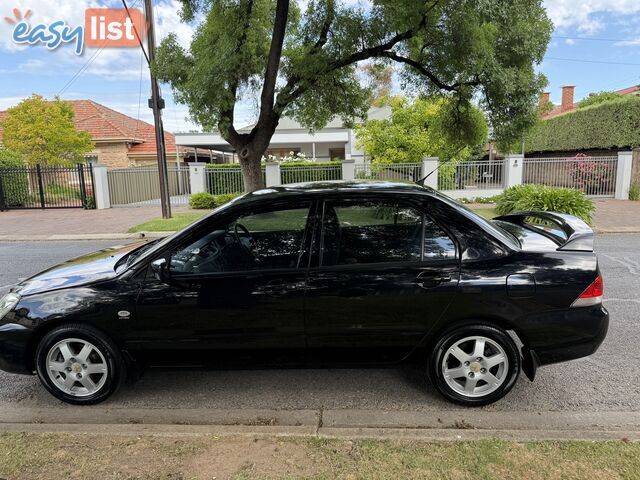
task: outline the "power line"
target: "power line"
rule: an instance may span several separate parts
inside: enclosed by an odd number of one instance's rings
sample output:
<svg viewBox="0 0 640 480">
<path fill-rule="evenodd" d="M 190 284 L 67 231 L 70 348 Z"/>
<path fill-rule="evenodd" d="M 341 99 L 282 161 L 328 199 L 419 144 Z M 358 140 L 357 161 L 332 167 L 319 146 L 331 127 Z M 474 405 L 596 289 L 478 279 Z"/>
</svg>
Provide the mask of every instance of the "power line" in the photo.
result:
<svg viewBox="0 0 640 480">
<path fill-rule="evenodd" d="M 57 94 L 58 96 L 65 92 L 75 81 L 81 74 L 87 70 L 90 65 L 91 65 L 104 49 L 108 41 L 106 38 L 101 47 L 97 50 L 93 54 L 80 68 L 64 86 Z M 140 0 L 135 0 L 134 5 L 129 8 L 134 8 L 138 6 Z M 136 31 L 137 36 L 139 41 L 140 39 Z M 145 54 L 146 57 L 146 51 Z"/>
<path fill-rule="evenodd" d="M 595 41 L 600 42 L 632 42 L 638 39 L 623 39 L 601 38 L 596 37 L 574 36 L 570 36 L 552 35 L 552 38 L 560 39 L 573 40 Z"/>
<path fill-rule="evenodd" d="M 576 62 L 582 63 L 601 64 L 617 65 L 632 66 L 640 66 L 640 63 L 621 62 L 598 60 L 581 59 L 569 58 L 558 57 L 546 56 L 545 59 L 561 61 Z"/>
</svg>

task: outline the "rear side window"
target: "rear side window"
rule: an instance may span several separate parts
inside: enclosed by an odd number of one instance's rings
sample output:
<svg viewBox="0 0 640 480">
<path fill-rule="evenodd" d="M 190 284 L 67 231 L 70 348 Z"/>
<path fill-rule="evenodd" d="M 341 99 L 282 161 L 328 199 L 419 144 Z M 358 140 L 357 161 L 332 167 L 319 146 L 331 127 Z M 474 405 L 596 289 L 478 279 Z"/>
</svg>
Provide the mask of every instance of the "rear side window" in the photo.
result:
<svg viewBox="0 0 640 480">
<path fill-rule="evenodd" d="M 323 215 L 323 233 L 322 237 L 323 249 L 322 266 L 403 262 L 418 262 L 423 259 L 441 259 L 455 257 L 455 246 L 448 236 L 419 210 L 413 207 L 391 202 L 376 201 L 345 203 L 325 203 Z"/>
</svg>

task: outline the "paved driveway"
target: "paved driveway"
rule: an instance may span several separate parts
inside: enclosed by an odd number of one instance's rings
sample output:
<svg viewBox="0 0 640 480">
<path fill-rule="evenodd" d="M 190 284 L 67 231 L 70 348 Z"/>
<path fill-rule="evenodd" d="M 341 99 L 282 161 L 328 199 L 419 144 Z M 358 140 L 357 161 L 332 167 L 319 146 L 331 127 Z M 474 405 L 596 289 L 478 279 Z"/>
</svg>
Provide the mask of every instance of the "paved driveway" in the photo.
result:
<svg viewBox="0 0 640 480">
<path fill-rule="evenodd" d="M 132 411 L 166 412 L 168 408 L 173 413 L 172 422 L 181 422 L 181 409 L 204 409 L 212 414 L 223 409 L 236 409 L 318 411 L 333 409 L 342 411 L 371 410 L 418 412 L 456 410 L 455 406 L 443 401 L 425 379 L 423 372 L 416 368 L 395 368 L 391 369 L 303 370 L 194 371 L 150 371 L 135 385 L 127 386 L 102 406 L 104 415 L 125 415 Z M 640 412 L 640 270 L 640 235 L 601 235 L 596 239 L 601 268 L 605 278 L 606 304 L 612 314 L 609 334 L 599 351 L 592 357 L 564 364 L 548 366 L 539 370 L 536 382 L 531 383 L 522 376 L 515 388 L 504 400 L 474 412 L 530 412 L 567 412 Z M 0 243 L 0 286 L 4 286 L 57 261 L 107 245 L 94 243 L 39 242 L 30 244 Z M 68 407 L 54 399 L 41 388 L 34 377 L 10 375 L 0 372 L 0 410 L 22 408 L 40 412 L 35 420 L 40 421 L 47 411 L 79 412 L 77 408 Z"/>
</svg>

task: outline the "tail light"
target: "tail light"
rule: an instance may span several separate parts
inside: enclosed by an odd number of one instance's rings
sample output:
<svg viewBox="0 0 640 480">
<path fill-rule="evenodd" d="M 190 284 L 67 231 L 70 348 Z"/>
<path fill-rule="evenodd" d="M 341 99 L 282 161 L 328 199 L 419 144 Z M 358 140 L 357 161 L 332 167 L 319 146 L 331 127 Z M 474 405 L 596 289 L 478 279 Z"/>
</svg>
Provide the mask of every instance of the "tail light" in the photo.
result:
<svg viewBox="0 0 640 480">
<path fill-rule="evenodd" d="M 598 276 L 582 293 L 573 303 L 570 307 L 583 307 L 597 305 L 601 303 L 603 298 L 604 286 L 602 275 L 598 275 Z"/>
</svg>

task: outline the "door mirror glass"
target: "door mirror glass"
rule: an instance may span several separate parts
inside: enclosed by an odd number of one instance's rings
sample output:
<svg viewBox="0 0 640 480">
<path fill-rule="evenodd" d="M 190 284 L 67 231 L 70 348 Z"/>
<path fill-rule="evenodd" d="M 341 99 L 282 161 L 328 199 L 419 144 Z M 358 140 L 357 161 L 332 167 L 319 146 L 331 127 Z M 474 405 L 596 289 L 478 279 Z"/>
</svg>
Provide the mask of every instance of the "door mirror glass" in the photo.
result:
<svg viewBox="0 0 640 480">
<path fill-rule="evenodd" d="M 151 263 L 151 268 L 154 275 L 156 279 L 162 282 L 167 281 L 170 275 L 166 259 L 162 258 L 156 260 Z"/>
</svg>

